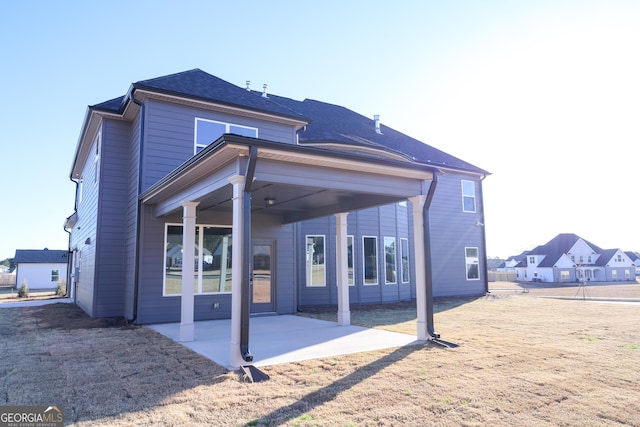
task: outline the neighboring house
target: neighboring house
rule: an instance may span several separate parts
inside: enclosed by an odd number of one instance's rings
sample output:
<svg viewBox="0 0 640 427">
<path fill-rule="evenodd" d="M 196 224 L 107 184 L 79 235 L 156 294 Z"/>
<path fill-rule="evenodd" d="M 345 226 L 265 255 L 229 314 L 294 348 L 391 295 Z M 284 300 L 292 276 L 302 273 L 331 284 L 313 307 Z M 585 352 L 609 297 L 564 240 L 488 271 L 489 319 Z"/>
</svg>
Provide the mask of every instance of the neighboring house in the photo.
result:
<svg viewBox="0 0 640 427">
<path fill-rule="evenodd" d="M 626 251 L 625 253 L 633 263 L 635 267 L 635 272 L 636 276 L 640 275 L 640 254 L 637 252 L 630 251 Z"/>
<path fill-rule="evenodd" d="M 515 266 L 517 280 L 539 282 L 572 282 L 593 281 L 600 282 L 623 281 L 635 281 L 635 266 L 629 256 L 620 249 L 603 249 L 574 234 L 560 234 L 547 243 L 525 253 L 524 259 Z"/>
<path fill-rule="evenodd" d="M 189 340 L 193 320 L 231 318 L 233 328 L 248 325 L 248 313 L 292 313 L 305 306 L 337 304 L 339 324 L 349 324 L 349 304 L 391 303 L 402 300 L 417 300 L 419 339 L 432 334 L 432 296 L 483 295 L 487 289 L 482 183 L 488 172 L 432 147 L 341 106 L 308 99 L 300 101 L 236 86 L 197 69 L 132 84 L 126 95 L 88 107 L 70 172 L 77 185 L 75 211 L 64 223 L 70 237 L 76 303 L 93 317 L 123 316 L 138 323 L 181 322 L 185 340 Z M 232 342 L 237 342 L 236 329 L 232 329 Z"/>
<path fill-rule="evenodd" d="M 508 257 L 504 262 L 500 264 L 496 270 L 500 272 L 504 272 L 515 273 L 515 267 L 524 260 L 526 256 L 526 252 L 524 252 L 519 255 Z"/>
<path fill-rule="evenodd" d="M 43 250 L 16 250 L 14 260 L 16 267 L 16 287 L 20 288 L 25 282 L 30 290 L 44 289 L 53 290 L 61 283 L 66 283 L 67 278 L 68 258 L 68 250 L 50 250 L 46 248 Z"/>
</svg>

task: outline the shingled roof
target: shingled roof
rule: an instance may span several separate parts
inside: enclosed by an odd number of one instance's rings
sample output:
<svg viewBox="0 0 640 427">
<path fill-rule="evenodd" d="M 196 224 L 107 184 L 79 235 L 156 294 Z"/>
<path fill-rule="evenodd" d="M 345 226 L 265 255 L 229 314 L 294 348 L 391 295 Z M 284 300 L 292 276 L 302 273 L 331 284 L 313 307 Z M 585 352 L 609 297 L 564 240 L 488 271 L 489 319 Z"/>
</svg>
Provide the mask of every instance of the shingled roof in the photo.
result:
<svg viewBox="0 0 640 427">
<path fill-rule="evenodd" d="M 418 162 L 432 165 L 436 167 L 447 168 L 476 173 L 485 175 L 489 173 L 484 170 L 386 126 L 381 125 L 381 133 L 376 132 L 373 120 L 344 107 L 319 101 L 307 99 L 300 101 L 270 94 L 265 98 L 260 91 L 249 91 L 198 69 L 194 69 L 170 75 L 136 82 L 132 85 L 133 89 L 145 90 L 244 108 L 294 119 L 309 123 L 299 134 L 299 141 L 306 144 L 323 143 L 334 143 L 365 146 L 402 154 Z M 128 96 L 122 96 L 92 106 L 89 108 L 116 113 L 122 113 L 128 101 Z"/>
<path fill-rule="evenodd" d="M 68 257 L 68 250 L 50 250 L 46 248 L 43 250 L 16 250 L 14 261 L 15 264 L 28 263 L 67 263 Z"/>
</svg>

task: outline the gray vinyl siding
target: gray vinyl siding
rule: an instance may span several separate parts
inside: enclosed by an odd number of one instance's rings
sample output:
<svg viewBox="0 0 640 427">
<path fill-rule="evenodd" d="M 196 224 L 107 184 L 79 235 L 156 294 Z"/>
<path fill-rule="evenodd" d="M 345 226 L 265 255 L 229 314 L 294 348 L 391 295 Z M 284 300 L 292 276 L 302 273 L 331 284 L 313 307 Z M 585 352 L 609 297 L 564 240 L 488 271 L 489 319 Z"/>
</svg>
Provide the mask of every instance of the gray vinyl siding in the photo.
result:
<svg viewBox="0 0 640 427">
<path fill-rule="evenodd" d="M 98 211 L 98 221 L 99 227 L 95 237 L 96 254 L 99 261 L 96 266 L 95 307 L 95 317 L 119 317 L 124 315 L 124 291 L 127 249 L 123 244 L 125 240 L 128 208 L 127 198 L 128 188 L 128 167 L 130 127 L 126 121 L 104 120 L 102 127 L 102 139 Z"/>
<path fill-rule="evenodd" d="M 143 191 L 161 179 L 174 169 L 194 155 L 194 129 L 195 117 L 258 128 L 258 138 L 285 143 L 295 143 L 295 132 L 294 127 L 244 117 L 225 114 L 153 100 L 149 100 L 146 105 L 146 120 L 145 124 L 143 174 Z"/>
<path fill-rule="evenodd" d="M 480 184 L 476 177 L 450 173 L 440 177 L 430 210 L 431 254 L 433 274 L 433 293 L 435 297 L 458 295 L 482 295 L 485 289 L 484 265 L 486 258 L 483 247 L 482 238 L 483 228 L 475 224 L 481 220 L 482 208 L 480 194 Z M 480 262 L 479 269 L 480 276 L 479 280 L 467 280 L 466 276 L 465 255 L 465 247 L 477 247 Z M 476 213 L 463 212 L 462 203 L 461 180 L 475 181 L 476 197 Z"/>
<path fill-rule="evenodd" d="M 98 211 L 98 183 L 94 180 L 96 163 L 95 162 L 95 135 L 93 135 L 94 142 L 82 172 L 81 197 L 77 204 L 77 221 L 71 233 L 70 250 L 77 250 L 77 267 L 78 275 L 76 279 L 76 303 L 91 316 L 95 317 L 94 295 L 96 254 L 95 240 L 96 236 Z"/>
<path fill-rule="evenodd" d="M 124 243 L 125 247 L 123 248 L 125 255 L 124 263 L 125 267 L 124 286 L 124 316 L 129 319 L 133 319 L 134 316 L 136 268 L 137 236 L 138 204 L 138 187 L 139 157 L 140 143 L 139 139 L 140 133 L 140 115 L 137 115 L 135 120 L 130 124 L 129 133 L 127 174 L 127 207 L 126 222 L 122 224 L 125 231 Z"/>
</svg>

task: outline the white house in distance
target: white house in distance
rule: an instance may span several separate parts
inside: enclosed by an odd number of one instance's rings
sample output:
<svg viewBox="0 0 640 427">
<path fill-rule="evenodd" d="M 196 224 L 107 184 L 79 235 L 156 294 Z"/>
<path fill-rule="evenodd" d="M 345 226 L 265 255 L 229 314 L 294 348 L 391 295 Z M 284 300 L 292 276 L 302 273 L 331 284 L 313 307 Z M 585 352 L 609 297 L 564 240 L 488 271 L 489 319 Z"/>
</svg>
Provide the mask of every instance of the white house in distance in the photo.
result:
<svg viewBox="0 0 640 427">
<path fill-rule="evenodd" d="M 14 261 L 16 268 L 16 287 L 19 288 L 26 282 L 30 290 L 39 289 L 56 289 L 59 283 L 66 282 L 67 277 L 68 255 L 68 250 L 50 250 L 46 248 L 42 250 L 16 250 Z"/>
<path fill-rule="evenodd" d="M 603 249 L 574 234 L 565 233 L 558 235 L 547 243 L 525 253 L 525 258 L 515 266 L 517 280 L 533 282 L 566 282 L 587 281 L 602 282 L 635 281 L 636 264 L 622 249 Z"/>
</svg>

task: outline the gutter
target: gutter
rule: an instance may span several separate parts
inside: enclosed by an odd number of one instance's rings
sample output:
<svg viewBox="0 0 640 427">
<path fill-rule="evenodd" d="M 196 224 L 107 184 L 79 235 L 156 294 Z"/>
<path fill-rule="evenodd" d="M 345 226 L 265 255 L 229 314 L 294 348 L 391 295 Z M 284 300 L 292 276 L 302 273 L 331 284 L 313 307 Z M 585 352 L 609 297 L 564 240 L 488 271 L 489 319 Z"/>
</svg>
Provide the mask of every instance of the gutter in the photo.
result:
<svg viewBox="0 0 640 427">
<path fill-rule="evenodd" d="M 479 184 L 480 182 L 479 191 L 480 191 L 481 209 L 480 213 L 481 215 L 480 221 L 482 225 L 482 243 L 484 255 L 484 276 L 485 294 L 490 293 L 488 285 L 488 273 L 487 256 L 488 256 L 486 248 L 486 234 L 484 208 L 483 182 L 487 175 L 483 175 L 480 179 Z"/>
<path fill-rule="evenodd" d="M 136 323 L 138 312 L 139 283 L 140 277 L 140 243 L 142 200 L 138 197 L 136 202 L 137 206 L 136 211 L 135 245 L 134 268 L 134 280 L 132 318 L 127 320 L 130 323 Z M 137 194 L 140 195 L 142 188 L 142 174 L 144 135 L 144 124 L 145 108 L 144 104 L 135 98 L 134 90 L 132 88 L 130 98 L 132 102 L 140 107 L 139 141 L 138 166 L 138 181 Z"/>
<path fill-rule="evenodd" d="M 71 268 L 73 264 L 73 251 L 71 251 L 71 243 L 72 231 L 67 229 L 63 224 L 63 229 L 68 235 L 68 248 L 67 273 L 66 277 L 67 283 L 65 298 L 72 298 L 76 295 L 71 291 L 72 289 L 72 284 L 71 277 L 72 273 Z M 75 192 L 74 203 L 74 213 L 70 216 L 77 215 L 78 188 L 79 183 L 70 176 L 70 180 L 74 183 L 76 188 Z"/>
<path fill-rule="evenodd" d="M 243 227 L 244 225 L 242 248 L 242 262 L 241 293 L 241 302 L 240 353 L 244 361 L 249 362 L 253 361 L 253 357 L 250 352 L 249 345 L 250 295 L 251 287 L 253 280 L 252 273 L 253 263 L 251 257 L 252 253 L 251 218 L 251 189 L 253 181 L 258 154 L 258 149 L 254 146 L 249 146 L 249 152 L 248 161 L 245 174 L 245 185 L 243 191 Z"/>
<path fill-rule="evenodd" d="M 430 207 L 434 196 L 438 181 L 438 172 L 434 172 L 432 181 L 429 188 L 423 209 L 424 223 L 425 266 L 426 294 L 426 299 L 427 317 L 426 315 L 427 330 L 432 339 L 438 339 L 441 335 L 436 333 L 434 327 L 434 321 L 433 282 L 433 274 L 431 253 L 430 213 Z"/>
</svg>

